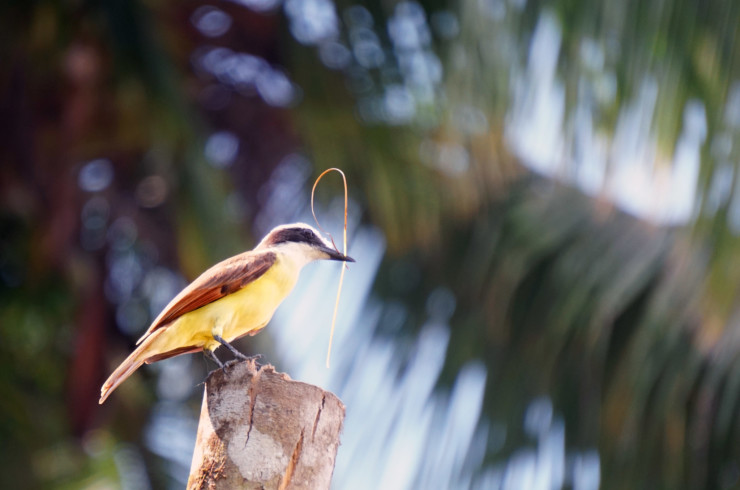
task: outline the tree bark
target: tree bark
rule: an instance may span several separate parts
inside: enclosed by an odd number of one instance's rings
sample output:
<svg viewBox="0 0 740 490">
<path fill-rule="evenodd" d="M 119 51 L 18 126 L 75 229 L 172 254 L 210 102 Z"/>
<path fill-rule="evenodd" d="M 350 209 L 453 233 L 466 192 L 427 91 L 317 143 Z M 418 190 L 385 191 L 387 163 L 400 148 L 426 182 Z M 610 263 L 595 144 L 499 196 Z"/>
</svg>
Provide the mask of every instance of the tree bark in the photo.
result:
<svg viewBox="0 0 740 490">
<path fill-rule="evenodd" d="M 291 380 L 286 374 L 277 373 L 271 365 L 256 367 L 254 361 L 243 361 L 222 370 L 215 370 L 207 377 L 196 443 L 187 489 L 329 489 L 345 411 L 344 405 L 336 396 L 315 386 Z"/>
</svg>

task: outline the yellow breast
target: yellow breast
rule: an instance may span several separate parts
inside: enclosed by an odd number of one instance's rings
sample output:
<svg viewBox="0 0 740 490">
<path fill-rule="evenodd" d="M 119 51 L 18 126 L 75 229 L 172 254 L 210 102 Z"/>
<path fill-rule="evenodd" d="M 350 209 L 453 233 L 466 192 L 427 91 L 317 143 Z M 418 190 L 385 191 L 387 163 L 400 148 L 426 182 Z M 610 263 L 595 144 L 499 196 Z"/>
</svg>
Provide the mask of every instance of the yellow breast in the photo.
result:
<svg viewBox="0 0 740 490">
<path fill-rule="evenodd" d="M 262 328 L 269 322 L 278 306 L 294 287 L 298 277 L 299 269 L 290 261 L 278 254 L 275 263 L 261 276 L 241 289 L 220 299 L 182 316 L 170 325 L 163 334 L 167 339 L 162 339 L 163 343 L 179 347 L 185 345 L 198 345 L 210 350 L 217 348 L 220 344 L 212 337 L 217 334 L 228 342 Z"/>
</svg>

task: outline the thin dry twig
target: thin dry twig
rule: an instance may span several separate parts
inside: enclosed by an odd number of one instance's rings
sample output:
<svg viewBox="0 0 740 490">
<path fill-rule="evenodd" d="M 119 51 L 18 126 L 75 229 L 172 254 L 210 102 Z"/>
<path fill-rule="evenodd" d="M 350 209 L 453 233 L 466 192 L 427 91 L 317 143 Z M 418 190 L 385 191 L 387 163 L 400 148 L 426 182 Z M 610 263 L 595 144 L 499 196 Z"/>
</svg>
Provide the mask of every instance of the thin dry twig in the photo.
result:
<svg viewBox="0 0 740 490">
<path fill-rule="evenodd" d="M 323 176 L 330 172 L 335 171 L 341 174 L 344 185 L 344 216 L 343 239 L 343 253 L 346 257 L 347 253 L 347 225 L 348 203 L 348 190 L 346 177 L 343 171 L 337 168 L 329 168 L 320 174 L 313 186 L 311 194 L 311 211 L 317 226 L 322 232 L 328 235 L 334 248 L 338 251 L 337 247 L 331 234 L 324 230 L 317 219 L 314 208 L 314 196 L 316 187 Z M 326 363 L 326 367 L 330 368 L 330 361 L 333 337 L 335 329 L 336 320 L 345 271 L 348 267 L 346 262 L 342 268 L 332 319 L 329 343 L 327 352 Z"/>
</svg>

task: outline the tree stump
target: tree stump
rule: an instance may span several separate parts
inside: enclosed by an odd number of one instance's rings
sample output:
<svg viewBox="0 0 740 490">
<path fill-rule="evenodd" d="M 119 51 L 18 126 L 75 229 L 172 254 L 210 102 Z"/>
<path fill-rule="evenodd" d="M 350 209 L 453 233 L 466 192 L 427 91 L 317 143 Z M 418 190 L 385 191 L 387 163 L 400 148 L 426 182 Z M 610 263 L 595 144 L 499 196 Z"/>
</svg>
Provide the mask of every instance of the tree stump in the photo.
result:
<svg viewBox="0 0 740 490">
<path fill-rule="evenodd" d="M 345 411 L 344 405 L 335 395 L 312 385 L 291 380 L 286 374 L 277 373 L 271 365 L 257 367 L 254 361 L 244 361 L 211 373 L 207 378 L 193 459 L 187 489 L 329 489 Z"/>
</svg>

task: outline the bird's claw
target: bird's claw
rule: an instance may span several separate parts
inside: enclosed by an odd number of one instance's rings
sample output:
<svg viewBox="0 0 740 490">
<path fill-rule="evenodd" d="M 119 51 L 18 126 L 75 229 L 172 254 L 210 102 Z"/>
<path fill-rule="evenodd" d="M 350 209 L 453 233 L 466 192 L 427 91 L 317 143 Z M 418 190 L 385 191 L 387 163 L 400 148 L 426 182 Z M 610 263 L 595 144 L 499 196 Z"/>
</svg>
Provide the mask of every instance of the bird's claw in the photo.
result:
<svg viewBox="0 0 740 490">
<path fill-rule="evenodd" d="M 264 355 L 258 354 L 251 356 L 246 356 L 242 354 L 238 359 L 233 359 L 228 361 L 224 363 L 221 369 L 226 373 L 228 373 L 229 368 L 241 362 L 247 361 L 248 362 L 254 362 L 256 366 L 260 366 L 258 362 L 257 364 L 257 360 L 264 358 Z"/>
<path fill-rule="evenodd" d="M 222 367 L 221 369 L 225 372 L 224 373 L 228 374 L 229 370 L 232 366 L 236 364 L 241 361 L 235 359 L 231 359 L 233 360 L 226 361 Z"/>
</svg>

